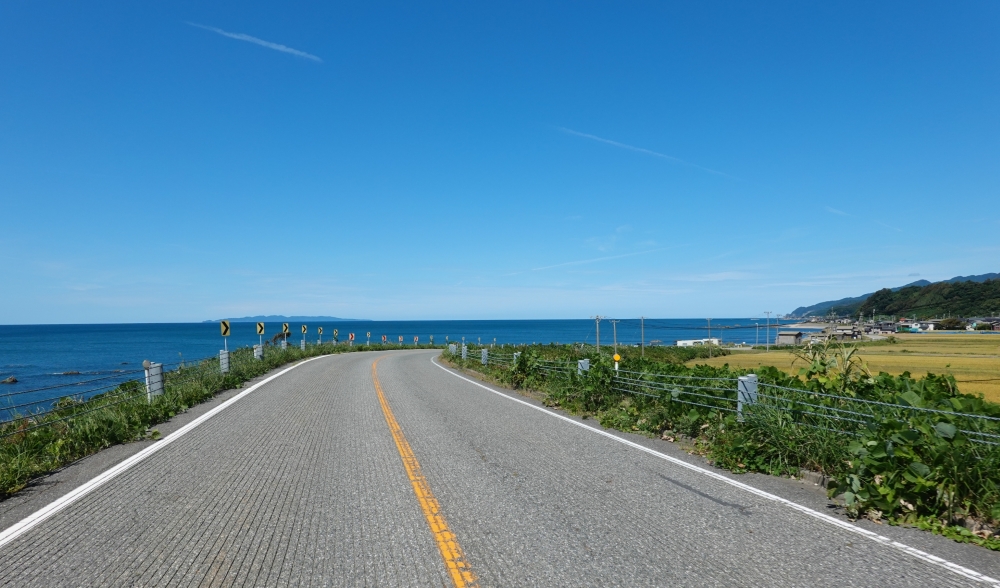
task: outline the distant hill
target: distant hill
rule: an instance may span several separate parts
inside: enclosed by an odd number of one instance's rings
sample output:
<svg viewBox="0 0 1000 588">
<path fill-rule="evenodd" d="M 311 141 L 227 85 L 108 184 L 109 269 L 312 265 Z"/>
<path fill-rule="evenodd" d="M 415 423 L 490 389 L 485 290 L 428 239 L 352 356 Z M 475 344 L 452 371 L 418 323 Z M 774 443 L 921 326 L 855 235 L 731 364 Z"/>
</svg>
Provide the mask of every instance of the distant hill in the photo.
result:
<svg viewBox="0 0 1000 588">
<path fill-rule="evenodd" d="M 831 301 L 822 302 L 811 306 L 799 307 L 789 314 L 793 317 L 825 316 L 829 314 L 844 316 L 856 316 L 861 307 L 874 293 L 869 293 L 860 296 Z M 951 284 L 971 282 L 976 283 L 982 283 L 987 281 L 1000 279 L 1000 273 L 990 273 L 981 275 L 967 276 L 957 276 L 948 280 L 932 283 L 926 280 L 920 280 L 895 288 L 887 288 L 879 291 L 899 292 L 905 289 L 915 288 L 919 289 L 936 284 Z M 906 313 L 896 313 L 876 309 L 876 312 L 886 314 L 910 314 Z M 933 316 L 933 312 L 923 316 Z M 953 315 L 958 313 L 949 310 Z"/>
<path fill-rule="evenodd" d="M 852 297 L 818 303 L 814 305 L 795 309 L 790 315 L 796 317 L 821 316 L 825 316 L 834 310 L 834 314 L 852 314 L 849 312 L 836 312 L 842 309 L 856 308 L 874 293 L 868 293 L 856 297 Z M 891 289 L 895 291 L 906 287 L 931 285 L 931 282 L 924 280 L 919 280 L 909 284 Z"/>
<path fill-rule="evenodd" d="M 279 322 L 319 322 L 342 321 L 363 321 L 369 319 L 362 319 L 342 318 L 327 316 L 295 316 L 273 315 L 261 315 L 257 316 L 251 316 L 238 318 L 218 319 L 203 321 L 205 323 L 217 323 L 223 320 L 228 320 L 231 322 L 268 322 L 274 323 Z"/>
<path fill-rule="evenodd" d="M 874 293 L 858 307 L 854 314 L 870 315 L 873 311 L 877 314 L 913 317 L 917 319 L 946 316 L 964 317 L 981 316 L 996 316 L 1000 310 L 1000 279 L 991 279 L 983 282 L 969 281 L 957 282 L 947 281 L 935 283 L 924 287 L 909 287 L 894 291 L 887 289 L 880 290 Z"/>
</svg>

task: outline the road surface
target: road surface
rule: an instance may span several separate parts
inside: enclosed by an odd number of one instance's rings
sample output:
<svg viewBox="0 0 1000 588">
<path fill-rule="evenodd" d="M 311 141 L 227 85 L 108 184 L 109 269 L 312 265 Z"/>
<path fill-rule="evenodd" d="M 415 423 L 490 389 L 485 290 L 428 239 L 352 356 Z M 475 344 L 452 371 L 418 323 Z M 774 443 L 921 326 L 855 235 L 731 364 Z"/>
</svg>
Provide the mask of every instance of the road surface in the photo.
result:
<svg viewBox="0 0 1000 588">
<path fill-rule="evenodd" d="M 126 469 L 108 470 L 100 481 L 77 486 L 78 495 L 46 510 L 40 505 L 35 518 L 0 535 L 0 585 L 31 586 L 792 586 L 946 586 L 991 585 L 1000 575 L 1000 555 L 911 530 L 852 524 L 826 510 L 822 493 L 790 480 L 725 474 L 663 442 L 603 431 L 596 423 L 570 418 L 437 365 L 435 351 L 336 354 L 303 363 L 216 408 L 214 414 L 134 454 Z"/>
</svg>

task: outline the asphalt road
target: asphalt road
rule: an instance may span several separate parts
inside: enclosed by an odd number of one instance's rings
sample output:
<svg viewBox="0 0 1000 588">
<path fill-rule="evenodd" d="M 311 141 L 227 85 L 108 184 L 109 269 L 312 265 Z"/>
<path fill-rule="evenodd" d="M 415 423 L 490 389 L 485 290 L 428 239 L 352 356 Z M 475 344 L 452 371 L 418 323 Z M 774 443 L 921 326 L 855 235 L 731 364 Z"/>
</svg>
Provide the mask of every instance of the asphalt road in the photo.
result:
<svg viewBox="0 0 1000 588">
<path fill-rule="evenodd" d="M 454 586 L 455 561 L 482 586 L 945 586 L 990 585 L 974 573 L 1000 578 L 1000 555 L 912 530 L 851 524 L 810 514 L 825 509 L 823 494 L 792 482 L 764 477 L 720 475 L 667 443 L 634 436 L 600 434 L 595 423 L 557 417 L 516 396 L 494 393 L 435 365 L 433 351 L 342 354 L 310 361 L 266 383 L 83 496 L 0 545 L 0 585 L 33 586 L 425 586 Z M 855 529 L 872 530 L 900 543 L 896 545 L 858 533 Z M 376 358 L 379 385 L 374 384 L 372 364 Z"/>
</svg>

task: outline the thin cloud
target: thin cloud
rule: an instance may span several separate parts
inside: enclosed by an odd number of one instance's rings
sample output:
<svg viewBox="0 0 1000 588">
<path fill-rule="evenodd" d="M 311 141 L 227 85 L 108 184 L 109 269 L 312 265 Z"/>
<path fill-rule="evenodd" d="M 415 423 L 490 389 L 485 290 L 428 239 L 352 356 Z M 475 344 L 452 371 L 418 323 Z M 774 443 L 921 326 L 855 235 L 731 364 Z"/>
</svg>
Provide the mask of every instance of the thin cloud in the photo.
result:
<svg viewBox="0 0 1000 588">
<path fill-rule="evenodd" d="M 874 223 L 886 228 L 891 229 L 897 232 L 902 232 L 902 229 L 899 228 L 894 226 L 883 223 L 879 221 L 873 221 L 876 222 Z"/>
<path fill-rule="evenodd" d="M 583 260 L 572 261 L 546 266 L 534 268 L 530 271 L 539 271 L 561 267 L 593 263 L 601 261 L 624 258 L 634 256 L 646 254 L 665 250 L 667 248 L 658 248 L 660 249 L 655 249 L 613 256 L 607 256 Z"/>
<path fill-rule="evenodd" d="M 849 214 L 843 211 L 833 208 L 829 206 L 825 206 L 825 210 L 831 213 L 836 214 L 842 216 L 850 216 Z"/>
<path fill-rule="evenodd" d="M 256 44 L 267 48 L 301 57 L 321 63 L 324 62 L 320 57 L 292 48 L 280 44 L 267 41 L 248 35 L 241 33 L 232 33 L 218 28 L 191 22 L 186 22 L 188 25 L 210 31 L 226 37 Z"/>
<path fill-rule="evenodd" d="M 559 130 L 565 133 L 597 141 L 621 148 L 649 155 L 669 161 L 676 164 L 691 167 L 713 174 L 743 181 L 742 179 L 724 172 L 701 166 L 676 157 L 664 154 L 643 148 L 630 145 L 589 134 L 580 132 L 563 127 L 555 127 Z"/>
</svg>

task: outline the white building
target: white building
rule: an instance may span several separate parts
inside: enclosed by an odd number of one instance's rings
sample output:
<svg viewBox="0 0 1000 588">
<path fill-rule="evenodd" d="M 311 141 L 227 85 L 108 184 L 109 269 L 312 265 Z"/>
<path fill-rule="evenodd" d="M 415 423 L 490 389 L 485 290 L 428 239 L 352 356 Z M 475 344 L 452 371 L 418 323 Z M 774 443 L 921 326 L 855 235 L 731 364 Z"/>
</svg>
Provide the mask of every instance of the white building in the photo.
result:
<svg viewBox="0 0 1000 588">
<path fill-rule="evenodd" d="M 700 346 L 707 345 L 712 345 L 719 346 L 721 343 L 719 338 L 704 338 L 706 339 L 686 340 L 677 340 L 676 345 L 680 347 Z"/>
</svg>

